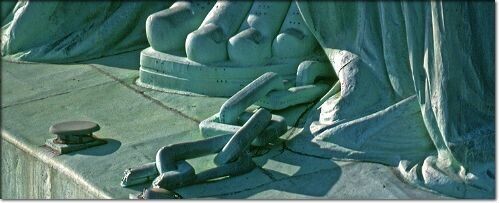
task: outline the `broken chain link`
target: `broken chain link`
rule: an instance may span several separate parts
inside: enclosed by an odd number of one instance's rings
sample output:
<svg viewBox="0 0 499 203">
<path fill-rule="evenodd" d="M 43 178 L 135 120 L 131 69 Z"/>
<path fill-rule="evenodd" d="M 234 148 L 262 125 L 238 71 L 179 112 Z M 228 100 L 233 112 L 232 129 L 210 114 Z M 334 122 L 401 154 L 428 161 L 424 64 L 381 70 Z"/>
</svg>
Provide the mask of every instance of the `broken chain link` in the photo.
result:
<svg viewBox="0 0 499 203">
<path fill-rule="evenodd" d="M 124 187 L 144 183 L 154 179 L 152 184 L 153 188 L 175 189 L 181 187 L 202 182 L 220 177 L 241 175 L 254 169 L 255 165 L 247 151 L 249 145 L 263 146 L 276 139 L 287 131 L 287 125 L 285 119 L 281 116 L 272 114 L 266 109 L 277 110 L 294 105 L 313 101 L 325 93 L 329 88 L 328 84 L 314 83 L 318 77 L 330 77 L 330 67 L 321 62 L 313 61 L 304 61 L 299 66 L 295 86 L 285 90 L 284 81 L 276 73 L 270 72 L 264 74 L 256 79 L 239 91 L 225 102 L 218 113 L 201 122 L 199 126 L 201 134 L 209 138 L 197 141 L 174 144 L 163 147 L 156 153 L 156 162 L 149 163 L 134 169 L 127 169 L 121 184 Z M 214 159 L 216 167 L 196 174 L 195 170 L 186 160 L 217 153 Z M 257 109 L 254 113 L 245 112 L 247 108 L 254 104 L 264 108 Z"/>
<path fill-rule="evenodd" d="M 295 85 L 297 85 L 286 90 L 284 86 L 284 82 L 277 73 L 269 72 L 262 75 L 250 83 L 225 102 L 218 113 L 202 121 L 199 125 L 200 131 L 203 136 L 208 137 L 223 133 L 234 133 L 240 128 L 237 124 L 246 122 L 248 116 L 252 114 L 244 111 L 245 109 L 254 104 L 267 109 L 278 110 L 286 108 L 295 105 L 314 101 L 323 95 L 330 89 L 330 85 L 324 83 L 316 82 L 318 79 L 325 78 L 331 79 L 335 77 L 329 64 L 317 61 L 304 61 L 299 65 Z M 256 137 L 252 143 L 253 146 L 263 146 L 283 134 L 287 131 L 287 125 L 284 118 L 278 115 L 272 115 L 271 122 L 263 132 L 263 133 Z"/>
<path fill-rule="evenodd" d="M 285 90 L 278 90 L 269 92 L 265 97 L 260 98 L 255 104 L 262 107 L 273 110 L 280 110 L 295 105 L 311 102 L 324 95 L 330 88 L 329 84 L 316 81 L 320 79 L 336 79 L 331 66 L 327 63 L 319 61 L 304 61 L 298 66 L 297 73 L 295 82 L 295 86 Z"/>
<path fill-rule="evenodd" d="M 120 184 L 124 187 L 147 182 L 154 178 L 153 187 L 158 187 L 170 190 L 185 186 L 202 182 L 219 177 L 240 175 L 251 171 L 255 166 L 251 158 L 245 151 L 256 135 L 262 132 L 271 120 L 270 112 L 264 109 L 260 109 L 248 119 L 248 120 L 234 135 L 230 134 L 221 135 L 197 141 L 174 144 L 163 147 L 156 153 L 156 162 L 147 164 L 135 169 L 129 169 L 125 171 L 125 176 Z M 215 158 L 216 168 L 210 169 L 196 174 L 192 166 L 185 160 L 195 158 L 215 153 L 219 153 Z"/>
</svg>

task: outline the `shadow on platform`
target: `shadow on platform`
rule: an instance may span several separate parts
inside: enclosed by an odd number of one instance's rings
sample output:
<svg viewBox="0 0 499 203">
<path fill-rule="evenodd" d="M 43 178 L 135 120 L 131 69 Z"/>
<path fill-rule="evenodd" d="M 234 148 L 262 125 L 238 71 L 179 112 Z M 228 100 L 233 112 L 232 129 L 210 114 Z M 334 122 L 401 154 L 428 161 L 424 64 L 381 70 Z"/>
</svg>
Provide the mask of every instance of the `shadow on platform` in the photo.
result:
<svg viewBox="0 0 499 203">
<path fill-rule="evenodd" d="M 103 139 L 107 142 L 106 144 L 88 148 L 83 150 L 73 152 L 68 154 L 69 155 L 78 154 L 92 156 L 103 156 L 108 155 L 116 151 L 120 148 L 121 144 L 121 142 L 117 140 L 108 138 L 105 138 L 107 139 Z"/>
<path fill-rule="evenodd" d="M 140 53 L 142 49 L 138 50 L 123 53 L 115 55 L 103 57 L 102 58 L 94 59 L 86 61 L 78 62 L 78 64 L 97 64 L 106 66 L 111 67 L 124 69 L 135 70 L 139 70 L 140 64 Z"/>
</svg>

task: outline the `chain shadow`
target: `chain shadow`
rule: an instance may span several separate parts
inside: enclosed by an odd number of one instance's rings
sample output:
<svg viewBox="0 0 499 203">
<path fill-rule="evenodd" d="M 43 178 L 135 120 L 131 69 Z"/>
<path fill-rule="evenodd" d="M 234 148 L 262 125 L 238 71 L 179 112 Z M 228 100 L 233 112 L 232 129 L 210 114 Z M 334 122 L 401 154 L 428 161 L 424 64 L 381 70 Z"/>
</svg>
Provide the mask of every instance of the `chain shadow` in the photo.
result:
<svg viewBox="0 0 499 203">
<path fill-rule="evenodd" d="M 287 169 L 294 168 L 300 168 L 295 172 L 291 173 L 284 173 L 279 171 L 268 169 L 259 169 L 262 170 L 266 170 L 273 177 L 273 181 L 269 183 L 244 191 L 228 195 L 219 196 L 220 198 L 229 199 L 243 199 L 251 197 L 258 194 L 262 194 L 259 198 L 288 199 L 278 194 L 284 194 L 291 193 L 304 198 L 313 197 L 325 197 L 338 180 L 342 173 L 340 166 L 329 160 L 320 160 L 308 161 L 300 159 L 289 159 L 292 157 L 282 156 L 278 156 L 267 160 L 267 164 L 270 161 L 282 163 Z M 262 193 L 269 192 L 272 191 L 271 196 Z"/>
<path fill-rule="evenodd" d="M 126 69 L 131 70 L 139 70 L 140 64 L 140 53 L 142 50 L 143 49 L 137 50 L 122 53 L 114 55 L 102 57 L 102 58 L 93 59 L 85 61 L 77 62 L 79 64 L 97 64 L 114 68 Z"/>
<path fill-rule="evenodd" d="M 258 198 L 281 198 L 279 193 L 283 194 L 290 193 L 296 194 L 305 198 L 310 197 L 322 197 L 327 196 L 329 192 L 338 180 L 342 173 L 340 166 L 331 160 L 312 157 L 302 155 L 286 150 L 273 148 L 272 151 L 267 152 L 267 156 L 252 157 L 257 166 L 254 170 L 242 175 L 231 177 L 225 177 L 194 185 L 179 188 L 174 191 L 177 192 L 185 198 L 211 198 L 234 199 L 244 199 L 259 194 Z M 271 194 L 265 194 L 261 195 L 261 193 L 272 192 Z"/>
</svg>

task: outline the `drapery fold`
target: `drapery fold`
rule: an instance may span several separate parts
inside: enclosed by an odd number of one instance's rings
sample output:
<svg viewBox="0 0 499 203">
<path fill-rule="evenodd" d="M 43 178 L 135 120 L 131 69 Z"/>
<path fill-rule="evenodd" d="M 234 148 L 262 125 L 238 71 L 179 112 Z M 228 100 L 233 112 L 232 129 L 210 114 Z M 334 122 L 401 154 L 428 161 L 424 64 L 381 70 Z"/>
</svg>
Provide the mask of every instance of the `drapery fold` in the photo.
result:
<svg viewBox="0 0 499 203">
<path fill-rule="evenodd" d="M 148 46 L 145 31 L 145 21 L 150 14 L 167 8 L 171 5 L 171 1 L 150 1 L 144 2 L 122 1 L 73 1 L 69 2 L 61 1 L 18 1 L 14 8 L 11 2 L 2 2 L 2 12 L 10 13 L 2 13 L 2 56 L 7 59 L 39 62 L 64 63 L 86 60 L 144 48 Z M 7 8 L 13 8 L 8 12 Z"/>
<path fill-rule="evenodd" d="M 443 1 L 421 2 L 311 2 L 299 1 L 300 12 L 327 55 L 340 79 L 342 90 L 323 104 L 316 114 L 309 119 L 310 131 L 315 136 L 311 141 L 321 149 L 301 152 L 342 159 L 354 159 L 392 164 L 399 159 L 403 175 L 411 181 L 456 197 L 491 197 L 494 192 L 495 172 L 494 79 L 495 75 L 494 60 L 494 34 L 495 16 L 493 2 L 447 2 Z M 420 108 L 419 113 L 411 115 L 409 105 L 400 105 L 399 101 L 415 94 Z M 423 145 L 409 145 L 428 138 L 434 147 L 428 148 Z M 408 147 L 399 150 L 390 146 L 404 144 Z M 408 152 L 423 154 L 425 158 L 413 156 Z M 419 125 L 422 118 L 424 125 Z M 300 146 L 295 143 L 290 146 Z"/>
<path fill-rule="evenodd" d="M 298 5 L 302 16 L 329 59 L 341 83 L 341 92 L 328 99 L 310 119 L 306 127 L 312 137 L 304 142 L 296 141 L 288 146 L 307 154 L 336 158 L 364 160 L 393 165 L 399 164 L 402 175 L 411 182 L 457 197 L 492 197 L 495 190 L 495 87 L 495 14 L 493 2 L 452 2 L 442 1 L 420 2 L 367 2 L 299 1 Z M 21 1 L 14 5 L 2 2 L 2 56 L 8 59 L 40 62 L 63 63 L 81 61 L 138 49 L 148 46 L 145 34 L 145 20 L 150 14 L 167 8 L 172 3 L 164 2 L 39 2 Z M 6 15 L 3 8 L 12 8 L 12 13 Z M 314 148 L 302 147 L 311 144 L 319 145 Z"/>
</svg>

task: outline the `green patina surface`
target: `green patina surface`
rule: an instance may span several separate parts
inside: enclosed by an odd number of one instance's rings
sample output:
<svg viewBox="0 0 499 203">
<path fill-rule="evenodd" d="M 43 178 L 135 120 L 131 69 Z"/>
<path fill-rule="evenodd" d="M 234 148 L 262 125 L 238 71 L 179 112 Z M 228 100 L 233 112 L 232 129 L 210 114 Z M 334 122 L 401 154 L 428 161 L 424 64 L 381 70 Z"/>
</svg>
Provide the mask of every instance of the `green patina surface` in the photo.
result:
<svg viewBox="0 0 499 203">
<path fill-rule="evenodd" d="M 139 73 L 139 51 L 128 53 L 78 64 L 65 65 L 16 63 L 2 60 L 2 197 L 6 199 L 25 198 L 106 198 L 128 199 L 129 195 L 141 192 L 148 184 L 122 188 L 120 183 L 124 169 L 153 161 L 157 150 L 164 145 L 203 139 L 199 132 L 198 123 L 217 112 L 227 98 L 217 98 L 181 95 L 147 89 L 134 85 Z M 446 197 L 418 189 L 401 181 L 391 167 L 378 164 L 361 162 L 343 162 L 309 156 L 294 152 L 281 143 L 269 149 L 266 154 L 252 158 L 259 166 L 248 174 L 181 188 L 174 190 L 185 198 L 254 198 L 259 199 L 310 198 L 357 199 L 389 198 L 406 199 L 414 198 L 439 199 Z M 46 139 L 54 137 L 47 130 L 53 123 L 68 120 L 92 120 L 102 127 L 95 135 L 108 140 L 108 144 L 57 156 L 43 145 Z M 289 125 L 295 123 L 306 109 L 307 104 L 276 112 L 286 117 Z M 213 155 L 187 161 L 198 171 L 214 166 Z M 292 136 L 296 130 L 291 129 L 282 139 Z"/>
</svg>

